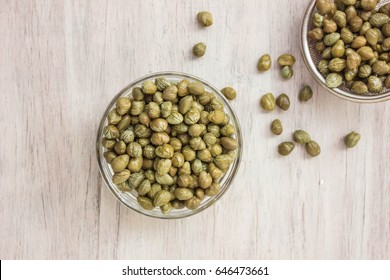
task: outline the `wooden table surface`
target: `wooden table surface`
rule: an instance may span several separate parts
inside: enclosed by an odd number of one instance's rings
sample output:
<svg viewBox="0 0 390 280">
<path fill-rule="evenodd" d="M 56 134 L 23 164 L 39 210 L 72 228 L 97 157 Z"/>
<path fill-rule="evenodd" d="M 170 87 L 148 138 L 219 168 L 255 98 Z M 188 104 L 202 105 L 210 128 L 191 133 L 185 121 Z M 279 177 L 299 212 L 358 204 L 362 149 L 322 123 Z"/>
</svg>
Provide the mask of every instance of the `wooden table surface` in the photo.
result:
<svg viewBox="0 0 390 280">
<path fill-rule="evenodd" d="M 336 98 L 319 87 L 306 69 L 299 50 L 300 24 L 308 1 L 296 0 L 197 1 L 161 0 L 76 1 L 42 0 L 28 1 L 0 0 L 0 91 L 1 97 L 0 128 L 3 133 L 0 142 L 0 259 L 305 259 L 390 259 L 390 103 L 359 105 Z M 205 79 L 220 88 L 230 84 L 238 90 L 238 98 L 231 103 L 239 116 L 244 136 L 244 149 L 242 165 L 231 189 L 216 205 L 197 215 L 186 219 L 166 221 L 145 217 L 121 205 L 104 184 L 98 170 L 95 152 L 95 139 L 99 121 L 108 103 L 119 90 L 134 79 L 150 73 L 165 70 L 174 70 L 190 73 Z M 321 144 L 322 152 L 318 158 L 310 158 L 299 145 L 289 157 L 283 158 L 277 154 L 277 144 L 290 138 L 294 129 L 305 129 Z M 288 81 L 282 80 L 275 62 L 270 71 L 261 74 L 256 71 L 257 59 L 268 52 L 274 60 L 284 52 L 295 54 L 297 59 L 294 77 Z M 293 102 L 288 112 L 263 113 L 259 106 L 260 96 L 266 92 L 287 93 Z M 353 129 L 362 133 L 362 140 L 356 148 L 346 151 L 341 138 Z M 195 14 L 202 10 L 212 11 L 215 24 L 209 28 L 198 27 Z M 298 102 L 297 95 L 303 84 L 310 84 L 314 91 L 313 99 L 304 104 Z M 273 118 L 280 118 L 286 131 L 279 138 L 270 134 L 269 127 Z M 199 59 L 192 57 L 191 46 L 200 41 L 207 42 L 207 54 Z"/>
</svg>

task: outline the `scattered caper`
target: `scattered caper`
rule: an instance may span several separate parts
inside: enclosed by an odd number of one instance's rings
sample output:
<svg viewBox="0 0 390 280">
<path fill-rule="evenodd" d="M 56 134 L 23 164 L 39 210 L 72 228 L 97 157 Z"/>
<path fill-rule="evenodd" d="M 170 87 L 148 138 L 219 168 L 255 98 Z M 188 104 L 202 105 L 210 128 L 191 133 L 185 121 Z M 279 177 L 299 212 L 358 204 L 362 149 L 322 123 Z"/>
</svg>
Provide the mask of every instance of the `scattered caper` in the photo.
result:
<svg viewBox="0 0 390 280">
<path fill-rule="evenodd" d="M 281 135 L 283 131 L 283 128 L 280 120 L 278 119 L 276 119 L 272 121 L 271 126 L 271 132 L 276 135 Z"/>
<path fill-rule="evenodd" d="M 321 152 L 320 146 L 319 146 L 317 142 L 313 141 L 311 141 L 305 144 L 305 148 L 308 154 L 314 157 L 318 156 Z"/>
<path fill-rule="evenodd" d="M 281 109 L 285 111 L 287 111 L 289 109 L 290 105 L 290 100 L 288 96 L 285 94 L 283 93 L 279 95 L 276 100 L 276 105 Z"/>
<path fill-rule="evenodd" d="M 274 97 L 272 93 L 267 93 L 261 97 L 260 104 L 262 108 L 266 111 L 273 111 L 276 105 L 276 102 Z"/>
<path fill-rule="evenodd" d="M 194 55 L 197 57 L 201 57 L 205 54 L 206 50 L 206 44 L 202 42 L 200 42 L 194 45 L 192 50 Z"/>
<path fill-rule="evenodd" d="M 354 131 L 352 131 L 352 132 L 346 135 L 344 139 L 344 142 L 347 148 L 352 148 L 356 146 L 360 140 L 361 136 L 360 134 Z"/>
<path fill-rule="evenodd" d="M 283 66 L 281 73 L 282 77 L 287 80 L 291 78 L 292 77 L 294 72 L 291 66 Z"/>
<path fill-rule="evenodd" d="M 265 54 L 261 56 L 257 64 L 257 69 L 261 72 L 263 72 L 269 70 L 271 66 L 271 58 L 269 54 Z"/>
<path fill-rule="evenodd" d="M 221 90 L 221 91 L 224 96 L 229 100 L 232 100 L 236 98 L 236 90 L 234 88 L 230 87 L 226 87 Z"/>
<path fill-rule="evenodd" d="M 308 85 L 306 85 L 300 90 L 299 95 L 299 100 L 305 102 L 311 99 L 313 95 L 313 92 L 310 86 Z"/>
<path fill-rule="evenodd" d="M 213 24 L 213 18 L 211 13 L 207 11 L 202 11 L 197 14 L 197 19 L 200 25 L 205 27 L 209 26 Z"/>
<path fill-rule="evenodd" d="M 288 155 L 292 152 L 295 147 L 295 144 L 292 142 L 284 142 L 278 145 L 278 153 L 283 156 L 287 156 Z"/>
</svg>

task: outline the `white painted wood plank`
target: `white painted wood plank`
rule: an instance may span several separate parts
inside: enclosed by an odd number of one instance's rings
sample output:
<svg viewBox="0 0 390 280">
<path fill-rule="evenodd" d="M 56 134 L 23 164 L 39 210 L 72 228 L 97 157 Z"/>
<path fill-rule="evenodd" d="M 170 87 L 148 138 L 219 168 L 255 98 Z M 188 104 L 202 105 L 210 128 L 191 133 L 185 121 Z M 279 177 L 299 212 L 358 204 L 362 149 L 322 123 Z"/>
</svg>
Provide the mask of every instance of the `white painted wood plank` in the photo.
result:
<svg viewBox="0 0 390 280">
<path fill-rule="evenodd" d="M 390 258 L 390 191 L 389 104 L 361 105 L 349 103 L 332 96 L 316 85 L 304 65 L 299 48 L 299 26 L 307 1 L 300 0 L 192 1 L 155 0 L 111 1 L 29 1 L 23 4 L 13 0 L 2 0 L 0 12 L 0 87 L 1 96 L 0 125 L 3 135 L 0 144 L 0 259 L 142 259 L 211 259 L 215 258 L 228 259 L 386 259 Z M 238 90 L 238 99 L 231 102 L 241 121 L 245 144 L 242 166 L 230 191 L 213 207 L 193 217 L 176 221 L 161 221 L 142 216 L 119 204 L 105 186 L 98 172 L 95 153 L 95 136 L 100 117 L 114 94 L 133 79 L 153 72 L 165 70 L 183 71 L 197 75 L 221 88 L 230 84 Z M 298 128 L 306 129 L 321 144 L 322 154 L 317 158 L 309 158 L 301 147 L 297 147 L 290 157 L 282 158 L 277 155 L 276 146 Z M 270 53 L 274 61 L 283 52 L 292 52 L 297 58 L 294 77 L 289 81 L 281 80 L 276 64 L 265 74 L 257 74 L 256 61 L 264 53 Z M 270 91 L 276 95 L 285 91 L 293 102 L 288 112 L 263 113 L 259 107 L 259 96 Z M 352 130 L 361 131 L 362 139 L 356 149 L 345 151 L 341 137 Z M 199 10 L 211 10 L 215 24 L 207 29 L 198 27 L 195 17 Z M 300 104 L 297 99 L 298 90 L 306 83 L 313 87 L 315 95 L 307 104 Z M 207 43 L 207 53 L 202 59 L 194 59 L 191 54 L 191 47 L 200 40 Z M 269 124 L 275 118 L 281 118 L 286 131 L 278 138 L 269 133 Z"/>
</svg>

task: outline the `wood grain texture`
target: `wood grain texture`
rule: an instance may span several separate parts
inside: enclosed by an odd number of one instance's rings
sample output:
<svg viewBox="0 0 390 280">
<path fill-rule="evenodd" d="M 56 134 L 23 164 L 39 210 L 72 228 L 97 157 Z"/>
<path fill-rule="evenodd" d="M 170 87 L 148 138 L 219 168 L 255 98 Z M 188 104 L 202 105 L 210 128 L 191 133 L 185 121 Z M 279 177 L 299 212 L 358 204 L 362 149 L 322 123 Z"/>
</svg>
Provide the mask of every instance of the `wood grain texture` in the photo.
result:
<svg viewBox="0 0 390 280">
<path fill-rule="evenodd" d="M 291 259 L 390 259 L 390 127 L 390 104 L 357 105 L 334 97 L 318 87 L 303 64 L 299 48 L 299 27 L 307 1 L 288 0 L 205 1 L 153 0 L 84 1 L 34 0 L 30 1 L 0 0 L 0 91 L 1 97 L 0 128 L 3 133 L 0 144 L 0 259 Z M 142 216 L 120 204 L 105 186 L 98 172 L 95 153 L 95 137 L 100 117 L 114 94 L 131 81 L 146 74 L 164 70 L 184 71 L 201 77 L 221 88 L 230 84 L 238 90 L 238 99 L 231 102 L 241 121 L 245 144 L 242 164 L 232 188 L 215 206 L 193 217 L 174 221 L 163 221 Z M 321 157 L 309 158 L 300 146 L 289 157 L 283 158 L 277 155 L 276 147 L 281 141 L 290 139 L 290 133 L 299 128 L 309 131 L 322 148 Z M 274 60 L 284 52 L 292 52 L 297 58 L 294 78 L 289 81 L 282 81 L 276 64 L 267 73 L 259 74 L 255 67 L 260 54 L 269 53 Z M 262 113 L 259 107 L 259 97 L 268 91 L 289 94 L 293 104 L 288 112 Z M 348 151 L 343 147 L 342 137 L 353 129 L 362 133 L 362 140 L 356 148 Z M 198 27 L 195 16 L 199 10 L 210 10 L 214 16 L 214 25 L 206 29 Z M 307 104 L 300 104 L 296 97 L 301 86 L 307 83 L 313 87 L 315 95 Z M 286 131 L 279 137 L 272 136 L 268 128 L 273 118 L 280 118 Z M 193 59 L 191 47 L 199 41 L 207 42 L 207 53 L 202 59 Z"/>
</svg>

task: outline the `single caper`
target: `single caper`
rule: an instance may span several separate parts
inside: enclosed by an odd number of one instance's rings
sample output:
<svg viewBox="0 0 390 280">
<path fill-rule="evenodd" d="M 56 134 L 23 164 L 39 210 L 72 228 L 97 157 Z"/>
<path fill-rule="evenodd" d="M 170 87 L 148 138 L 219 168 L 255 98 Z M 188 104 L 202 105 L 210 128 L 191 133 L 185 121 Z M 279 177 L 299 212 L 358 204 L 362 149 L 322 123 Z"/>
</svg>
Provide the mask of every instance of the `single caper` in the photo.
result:
<svg viewBox="0 0 390 280">
<path fill-rule="evenodd" d="M 351 48 L 356 49 L 362 48 L 362 47 L 366 46 L 367 42 L 367 39 L 363 36 L 358 36 L 356 37 L 355 37 L 351 44 Z"/>
<path fill-rule="evenodd" d="M 200 42 L 194 45 L 192 50 L 194 55 L 197 57 L 201 57 L 205 54 L 206 50 L 206 44 L 204 42 Z"/>
<path fill-rule="evenodd" d="M 337 26 L 336 22 L 330 19 L 325 18 L 323 22 L 323 29 L 325 33 L 332 33 L 337 31 L 338 26 Z"/>
<path fill-rule="evenodd" d="M 318 27 L 322 27 L 323 25 L 324 16 L 323 16 L 317 12 L 315 13 L 314 14 L 312 20 L 313 26 Z"/>
<path fill-rule="evenodd" d="M 354 131 L 352 131 L 352 132 L 346 135 L 344 139 L 344 142 L 347 148 L 352 148 L 356 146 L 360 140 L 361 136 L 360 134 Z"/>
<path fill-rule="evenodd" d="M 283 66 L 282 71 L 281 69 L 281 74 L 283 78 L 287 80 L 291 78 L 293 76 L 294 72 L 291 66 Z"/>
<path fill-rule="evenodd" d="M 313 141 L 311 141 L 305 144 L 305 148 L 308 154 L 314 157 L 318 156 L 321 152 L 320 146 L 319 146 L 317 142 Z"/>
<path fill-rule="evenodd" d="M 318 41 L 320 41 L 324 36 L 324 34 L 323 29 L 316 27 L 318 28 L 311 29 L 313 30 L 308 31 L 308 37 L 313 40 Z"/>
<path fill-rule="evenodd" d="M 293 137 L 294 141 L 300 144 L 305 144 L 311 141 L 311 137 L 310 136 L 306 131 L 302 130 L 296 130 L 293 135 Z"/>
<path fill-rule="evenodd" d="M 361 7 L 365 10 L 369 11 L 374 10 L 377 4 L 378 4 L 378 0 L 362 0 L 360 1 L 361 3 Z"/>
<path fill-rule="evenodd" d="M 332 7 L 330 4 L 330 1 L 326 0 L 316 0 L 316 8 L 320 14 L 325 16 L 326 15 L 331 11 Z"/>
<path fill-rule="evenodd" d="M 271 66 L 271 58 L 269 54 L 265 54 L 261 56 L 257 64 L 257 69 L 261 72 L 263 72 L 269 70 Z"/>
<path fill-rule="evenodd" d="M 368 79 L 368 84 L 367 82 L 368 90 L 371 92 L 376 93 L 380 93 L 382 91 L 383 87 L 383 83 L 381 79 L 375 76 L 370 76 Z"/>
<path fill-rule="evenodd" d="M 207 11 L 202 11 L 197 14 L 197 19 L 200 25 L 206 27 L 211 26 L 213 23 L 213 18 L 211 13 Z"/>
<path fill-rule="evenodd" d="M 261 97 L 260 104 L 262 108 L 266 111 L 273 111 L 275 107 L 276 103 L 275 99 L 272 93 L 267 93 Z"/>
<path fill-rule="evenodd" d="M 356 93 L 357 94 L 364 94 L 368 92 L 368 88 L 366 84 L 364 82 L 360 81 L 355 81 L 354 83 L 353 81 L 352 87 L 352 91 Z"/>
<path fill-rule="evenodd" d="M 335 88 L 341 85 L 342 81 L 342 76 L 336 73 L 332 73 L 328 75 L 327 74 L 326 81 L 326 85 L 330 88 Z"/>
<path fill-rule="evenodd" d="M 290 100 L 288 96 L 285 94 L 283 93 L 279 95 L 276 100 L 276 105 L 281 109 L 285 111 L 287 111 L 289 109 L 290 105 Z"/>
<path fill-rule="evenodd" d="M 313 92 L 310 86 L 308 85 L 306 85 L 300 90 L 299 95 L 299 99 L 302 103 L 302 101 L 305 102 L 311 99 L 313 95 Z"/>
<path fill-rule="evenodd" d="M 293 150 L 295 147 L 294 143 L 292 142 L 284 142 L 278 145 L 278 151 L 280 155 L 285 156 L 289 155 Z"/>
<path fill-rule="evenodd" d="M 281 135 L 283 131 L 283 128 L 280 120 L 278 119 L 276 119 L 272 121 L 271 126 L 271 132 L 276 135 Z"/>
<path fill-rule="evenodd" d="M 126 97 L 119 97 L 116 102 L 116 111 L 117 111 L 119 115 L 123 115 L 127 113 L 130 109 L 131 105 L 131 101 Z"/>
<path fill-rule="evenodd" d="M 157 91 L 157 87 L 155 83 L 152 81 L 145 81 L 142 85 L 142 89 L 143 93 L 148 94 L 153 94 Z"/>
<path fill-rule="evenodd" d="M 229 100 L 232 100 L 236 98 L 236 90 L 234 88 L 230 87 L 226 87 L 221 90 L 221 91 L 224 96 Z"/>
<path fill-rule="evenodd" d="M 279 56 L 277 62 L 278 60 L 278 64 L 283 67 L 284 66 L 292 66 L 295 62 L 296 61 L 294 56 L 290 54 L 283 54 Z"/>
<path fill-rule="evenodd" d="M 334 45 L 340 38 L 341 37 L 340 33 L 335 32 L 325 35 L 324 40 L 323 40 L 325 45 L 329 47 Z"/>
</svg>

